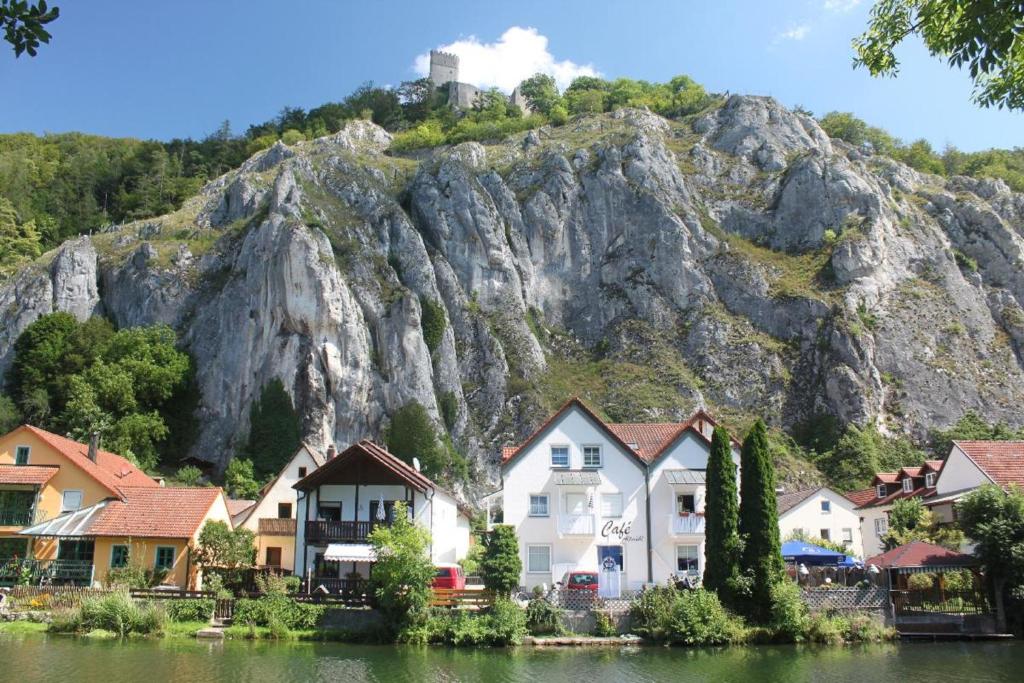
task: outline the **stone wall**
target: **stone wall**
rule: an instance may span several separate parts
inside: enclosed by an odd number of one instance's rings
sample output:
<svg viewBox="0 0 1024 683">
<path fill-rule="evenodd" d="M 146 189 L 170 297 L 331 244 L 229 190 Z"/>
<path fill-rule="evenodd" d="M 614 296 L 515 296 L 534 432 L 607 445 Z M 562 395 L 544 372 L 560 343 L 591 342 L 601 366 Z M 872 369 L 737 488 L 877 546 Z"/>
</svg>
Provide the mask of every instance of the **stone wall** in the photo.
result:
<svg viewBox="0 0 1024 683">
<path fill-rule="evenodd" d="M 377 610 L 361 608 L 332 608 L 326 609 L 320 628 L 327 629 L 347 631 L 355 633 L 363 633 L 372 631 L 381 627 L 384 623 L 383 616 Z"/>
</svg>

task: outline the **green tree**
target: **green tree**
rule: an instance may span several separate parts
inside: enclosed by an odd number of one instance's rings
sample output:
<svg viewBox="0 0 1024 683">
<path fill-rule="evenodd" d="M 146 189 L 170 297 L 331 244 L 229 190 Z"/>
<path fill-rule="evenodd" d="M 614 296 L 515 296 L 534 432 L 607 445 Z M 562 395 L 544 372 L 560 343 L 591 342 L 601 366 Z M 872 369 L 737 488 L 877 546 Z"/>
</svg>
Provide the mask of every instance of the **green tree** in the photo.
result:
<svg viewBox="0 0 1024 683">
<path fill-rule="evenodd" d="M 705 511 L 706 526 L 704 586 L 717 593 L 727 604 L 730 600 L 727 591 L 731 581 L 739 574 L 740 546 L 738 531 L 738 520 L 739 504 L 737 499 L 736 468 L 732 456 L 732 443 L 727 431 L 722 427 L 716 427 L 713 434 L 707 469 L 707 481 Z"/>
<path fill-rule="evenodd" d="M 426 409 L 418 402 L 413 400 L 395 412 L 386 431 L 386 441 L 389 451 L 406 462 L 411 464 L 414 457 L 419 459 L 423 473 L 431 477 L 447 477 L 453 473 L 464 473 L 466 466 L 465 459 L 455 451 L 448 440 L 440 437 Z"/>
<path fill-rule="evenodd" d="M 552 76 L 546 74 L 538 73 L 520 83 L 519 88 L 520 93 L 525 97 L 531 109 L 545 116 L 549 116 L 553 108 L 562 103 L 562 98 L 558 91 L 555 80 Z"/>
<path fill-rule="evenodd" d="M 924 506 L 920 498 L 908 498 L 895 501 L 889 513 L 888 530 L 882 539 L 885 550 L 889 550 L 916 540 L 943 546 L 958 551 L 963 541 L 963 535 L 960 530 L 939 524 L 937 517 Z"/>
<path fill-rule="evenodd" d="M 771 592 L 772 586 L 783 579 L 783 566 L 778 521 L 774 468 L 769 451 L 767 428 L 763 421 L 758 419 L 744 441 L 741 454 L 741 475 L 739 521 L 739 532 L 744 545 L 741 557 L 741 569 L 751 580 L 751 593 L 747 608 L 748 615 L 760 623 L 766 623 L 770 617 L 772 601 Z"/>
<path fill-rule="evenodd" d="M 28 0 L 0 0 L 0 26 L 4 31 L 4 40 L 11 45 L 17 58 L 23 53 L 35 57 L 40 43 L 48 44 L 52 36 L 44 27 L 58 18 L 60 10 L 57 6 L 49 7 L 45 1 L 32 2 Z"/>
<path fill-rule="evenodd" d="M 930 446 L 934 455 L 939 458 L 946 458 L 952 450 L 953 441 L 987 440 L 1000 441 L 1015 440 L 1024 438 L 1024 429 L 1016 430 L 1002 422 L 996 423 L 989 423 L 974 411 L 968 411 L 953 425 L 947 429 L 935 429 L 930 432 Z"/>
<path fill-rule="evenodd" d="M 899 72 L 899 62 L 895 54 L 896 47 L 910 35 L 919 34 L 931 55 L 944 57 L 950 67 L 967 67 L 975 87 L 973 98 L 979 105 L 1024 109 L 1024 11 L 1017 0 L 878 0 L 872 10 L 868 29 L 852 42 L 856 53 L 854 65 L 866 67 L 873 76 L 892 76 Z"/>
<path fill-rule="evenodd" d="M 850 424 L 833 448 L 817 458 L 816 464 L 834 486 L 842 491 L 868 487 L 876 472 L 897 470 L 902 467 L 920 464 L 925 458 L 925 454 L 917 449 L 904 437 L 887 437 L 880 434 L 874 426 L 859 427 Z"/>
<path fill-rule="evenodd" d="M 378 526 L 370 534 L 369 539 L 376 556 L 372 578 L 372 584 L 379 608 L 385 617 L 388 627 L 398 632 L 405 628 L 421 624 L 426 619 L 432 581 L 435 571 L 429 557 L 430 534 L 409 518 L 405 504 L 397 501 L 394 511 L 394 522 L 389 526 Z"/>
<path fill-rule="evenodd" d="M 226 522 L 210 520 L 205 523 L 200 533 L 193 557 L 196 564 L 205 570 L 214 568 L 225 571 L 231 581 L 237 581 L 242 571 L 249 568 L 255 563 L 256 555 L 255 535 L 251 530 L 240 527 L 233 530 Z"/>
<path fill-rule="evenodd" d="M 964 496 L 957 504 L 958 520 L 963 531 L 975 544 L 974 554 L 980 559 L 987 578 L 992 584 L 996 606 L 998 627 L 1001 633 L 1006 631 L 1006 618 L 1005 601 L 1007 594 L 1019 595 L 1024 586 L 1024 493 L 1014 485 L 1007 492 L 994 485 L 986 485 Z"/>
<path fill-rule="evenodd" d="M 239 499 L 254 499 L 258 497 L 261 486 L 255 477 L 252 461 L 242 458 L 234 458 L 229 462 L 224 475 L 224 485 L 231 497 Z"/>
<path fill-rule="evenodd" d="M 261 478 L 278 473 L 301 445 L 301 420 L 280 378 L 274 378 L 262 388 L 259 398 L 253 402 L 250 408 L 250 429 L 249 438 L 243 453 L 251 460 L 257 475 Z"/>
<path fill-rule="evenodd" d="M 522 568 L 518 541 L 514 527 L 507 525 L 497 525 L 484 536 L 484 553 L 479 565 L 485 587 L 499 595 L 508 596 L 519 587 Z"/>
<path fill-rule="evenodd" d="M 425 343 L 432 354 L 441 344 L 447 325 L 447 321 L 444 307 L 438 302 L 425 297 L 420 297 L 421 311 L 421 326 Z"/>
<path fill-rule="evenodd" d="M 34 221 L 19 223 L 13 204 L 7 199 L 0 195 L 0 275 L 13 271 L 15 267 L 26 261 L 39 256 L 41 252 L 41 236 L 35 226 Z"/>
<path fill-rule="evenodd" d="M 202 471 L 197 467 L 193 465 L 187 465 L 178 469 L 175 475 L 175 479 L 182 485 L 187 487 L 196 486 L 203 475 Z"/>
<path fill-rule="evenodd" d="M 18 427 L 21 423 L 21 415 L 16 405 L 12 399 L 4 394 L 0 394 L 0 435 L 5 434 Z"/>
</svg>

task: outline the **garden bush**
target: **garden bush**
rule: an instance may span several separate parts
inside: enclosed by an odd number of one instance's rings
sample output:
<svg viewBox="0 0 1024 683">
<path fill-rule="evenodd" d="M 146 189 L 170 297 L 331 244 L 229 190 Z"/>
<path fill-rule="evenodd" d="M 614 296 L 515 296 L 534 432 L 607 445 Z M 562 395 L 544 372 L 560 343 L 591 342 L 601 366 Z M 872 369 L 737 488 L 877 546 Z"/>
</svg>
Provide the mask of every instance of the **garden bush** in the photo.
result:
<svg viewBox="0 0 1024 683">
<path fill-rule="evenodd" d="M 631 608 L 631 618 L 634 631 L 647 639 L 658 642 L 664 642 L 670 640 L 672 626 L 673 610 L 680 593 L 671 585 L 654 587 L 643 592 L 638 600 L 634 602 Z"/>
<path fill-rule="evenodd" d="M 542 597 L 531 599 L 526 608 L 526 625 L 530 633 L 534 635 L 540 635 L 558 633 L 562 631 L 560 619 L 560 610 Z"/>
<path fill-rule="evenodd" d="M 452 645 L 510 645 L 519 643 L 527 633 L 527 620 L 525 611 L 508 599 L 498 599 L 488 611 L 473 612 L 443 609 L 431 609 L 425 622 L 404 628 L 398 635 L 398 641 L 416 644 L 434 643 Z"/>
<path fill-rule="evenodd" d="M 595 625 L 593 635 L 597 637 L 615 637 L 618 633 L 617 628 L 610 614 L 606 612 L 594 611 Z"/>
<path fill-rule="evenodd" d="M 98 630 L 108 631 L 122 637 L 132 634 L 155 634 L 163 631 L 167 616 L 163 606 L 153 603 L 139 603 L 132 599 L 127 593 L 117 592 L 101 597 L 84 598 L 79 608 L 60 613 L 51 623 L 50 630 L 54 632 L 88 632 Z"/>
<path fill-rule="evenodd" d="M 691 591 L 683 591 L 679 596 L 673 608 L 671 624 L 671 641 L 684 643 L 688 645 L 712 645 L 729 643 L 739 638 L 743 628 L 742 621 L 730 614 L 722 605 L 716 594 L 703 589 Z"/>
<path fill-rule="evenodd" d="M 784 581 L 772 587 L 771 594 L 771 627 L 778 639 L 788 641 L 795 641 L 803 638 L 808 627 L 808 619 L 807 608 L 801 597 L 799 586 L 789 581 Z"/>
<path fill-rule="evenodd" d="M 212 618 L 216 605 L 214 598 L 201 598 L 199 599 L 188 599 L 170 600 L 165 603 L 168 618 L 174 622 L 203 622 L 208 621 Z"/>
<path fill-rule="evenodd" d="M 319 625 L 326 608 L 322 605 L 299 603 L 292 599 L 281 595 L 267 595 L 257 599 L 240 599 L 235 602 L 234 622 L 241 625 L 269 627 L 275 629 L 307 630 L 315 628 Z"/>
</svg>

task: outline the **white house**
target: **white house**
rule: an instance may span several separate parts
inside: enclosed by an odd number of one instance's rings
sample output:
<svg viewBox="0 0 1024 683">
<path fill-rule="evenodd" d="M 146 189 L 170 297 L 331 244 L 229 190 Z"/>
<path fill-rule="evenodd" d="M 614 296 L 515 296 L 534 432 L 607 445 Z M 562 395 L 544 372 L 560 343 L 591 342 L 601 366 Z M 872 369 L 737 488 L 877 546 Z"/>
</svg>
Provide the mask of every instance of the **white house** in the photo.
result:
<svg viewBox="0 0 1024 683">
<path fill-rule="evenodd" d="M 934 494 L 938 475 L 945 468 L 942 460 L 927 460 L 921 467 L 904 467 L 899 472 L 877 473 L 873 479 L 870 489 L 850 493 L 846 496 L 860 504 L 857 509 L 861 517 L 861 532 L 865 557 L 872 557 L 884 551 L 883 536 L 887 533 L 889 513 L 896 500 L 919 497 L 923 501 Z"/>
<path fill-rule="evenodd" d="M 292 572 L 294 565 L 296 529 L 297 492 L 292 486 L 325 463 L 325 457 L 307 445 L 303 443 L 274 479 L 261 489 L 259 499 L 238 516 L 234 518 L 235 526 L 249 529 L 255 533 L 257 550 L 256 561 L 258 565 Z M 329 449 L 328 457 L 334 454 Z"/>
<path fill-rule="evenodd" d="M 935 479 L 934 492 L 922 501 L 934 512 L 941 522 L 951 523 L 956 521 L 954 503 L 967 493 L 985 484 L 995 484 L 1005 488 L 1012 484 L 1024 487 L 1024 441 L 955 441 L 945 462 Z"/>
<path fill-rule="evenodd" d="M 841 544 L 846 547 L 852 555 L 863 559 L 864 555 L 860 517 L 855 502 L 828 487 L 819 487 L 778 495 L 777 500 L 779 517 L 780 535 L 784 539 L 796 533 Z"/>
<path fill-rule="evenodd" d="M 331 592 L 351 587 L 348 582 L 358 582 L 370 576 L 374 555 L 367 536 L 375 526 L 393 521 L 395 502 L 403 501 L 415 521 L 430 532 L 430 556 L 434 563 L 450 563 L 460 561 L 468 553 L 470 534 L 469 517 L 452 495 L 438 486 L 419 471 L 372 442 L 364 440 L 353 445 L 295 483 L 293 487 L 297 492 L 297 517 L 294 557 L 294 573 L 312 580 L 311 587 L 322 585 Z"/>
<path fill-rule="evenodd" d="M 682 424 L 606 424 L 578 399 L 572 399 L 519 446 L 502 449 L 502 490 L 493 497 L 500 499 L 504 523 L 516 528 L 523 559 L 522 585 L 528 587 L 556 582 L 569 570 L 616 570 L 620 588 L 635 588 L 682 574 L 702 574 L 703 568 L 705 473 L 714 421 L 701 411 Z M 738 463 L 738 449 L 734 448 L 733 459 Z"/>
</svg>

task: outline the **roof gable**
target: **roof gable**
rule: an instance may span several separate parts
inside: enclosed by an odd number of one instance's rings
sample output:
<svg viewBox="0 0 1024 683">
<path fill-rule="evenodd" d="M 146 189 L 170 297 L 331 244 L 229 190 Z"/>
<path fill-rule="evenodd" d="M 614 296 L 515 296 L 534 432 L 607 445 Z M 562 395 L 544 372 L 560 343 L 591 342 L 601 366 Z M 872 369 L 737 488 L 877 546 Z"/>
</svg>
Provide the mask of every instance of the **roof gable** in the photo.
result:
<svg viewBox="0 0 1024 683">
<path fill-rule="evenodd" d="M 427 489 L 441 489 L 422 473 L 381 447 L 369 440 L 362 440 L 346 449 L 296 483 L 292 488 L 307 491 L 323 483 L 331 483 L 331 478 L 340 474 L 360 459 L 366 459 L 418 490 L 423 491 Z"/>
<path fill-rule="evenodd" d="M 781 494 L 777 496 L 777 509 L 780 516 L 785 514 L 801 504 L 824 487 L 817 487 L 794 492 Z"/>
<path fill-rule="evenodd" d="M 262 509 L 266 500 L 275 489 L 288 470 L 299 463 L 304 462 L 313 464 L 306 475 L 316 470 L 326 462 L 326 457 L 320 454 L 306 443 L 302 442 L 294 454 L 278 472 L 273 479 L 260 489 L 259 496 L 255 502 L 232 515 L 236 524 L 243 524 L 251 518 L 258 515 Z M 289 486 L 286 490 L 292 494 L 293 488 Z M 294 501 L 294 493 L 288 498 Z"/>
<path fill-rule="evenodd" d="M 1006 486 L 1013 484 L 1024 486 L 1024 441 L 954 441 L 954 446 L 960 449 L 979 470 L 993 482 L 1001 486 Z"/>
<path fill-rule="evenodd" d="M 64 457 L 72 464 L 98 482 L 116 496 L 123 497 L 121 489 L 125 487 L 159 487 L 158 483 L 122 456 L 102 450 L 98 450 L 96 463 L 88 458 L 89 446 L 30 425 L 23 425 L 14 431 L 26 430 L 35 435 Z"/>
</svg>

